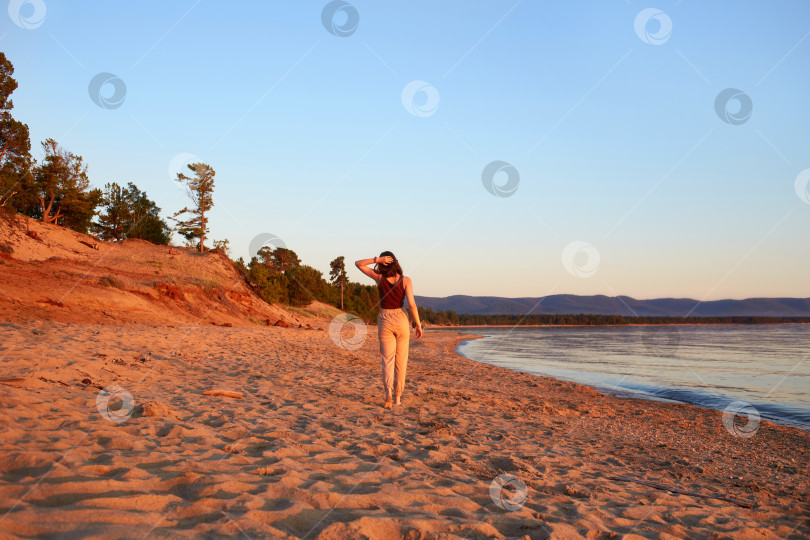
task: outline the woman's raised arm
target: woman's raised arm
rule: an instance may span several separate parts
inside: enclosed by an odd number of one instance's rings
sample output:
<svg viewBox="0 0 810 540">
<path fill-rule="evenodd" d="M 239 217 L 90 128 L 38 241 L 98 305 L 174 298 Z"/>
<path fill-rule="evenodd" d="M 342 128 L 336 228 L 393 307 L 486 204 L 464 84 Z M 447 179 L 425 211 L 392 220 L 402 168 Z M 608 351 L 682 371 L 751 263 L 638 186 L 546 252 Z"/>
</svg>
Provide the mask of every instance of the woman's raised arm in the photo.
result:
<svg viewBox="0 0 810 540">
<path fill-rule="evenodd" d="M 369 265 L 380 263 L 389 264 L 393 259 L 390 257 L 376 257 L 368 259 L 362 259 L 355 262 L 356 267 L 362 272 L 378 283 L 382 276 L 369 268 Z"/>
</svg>

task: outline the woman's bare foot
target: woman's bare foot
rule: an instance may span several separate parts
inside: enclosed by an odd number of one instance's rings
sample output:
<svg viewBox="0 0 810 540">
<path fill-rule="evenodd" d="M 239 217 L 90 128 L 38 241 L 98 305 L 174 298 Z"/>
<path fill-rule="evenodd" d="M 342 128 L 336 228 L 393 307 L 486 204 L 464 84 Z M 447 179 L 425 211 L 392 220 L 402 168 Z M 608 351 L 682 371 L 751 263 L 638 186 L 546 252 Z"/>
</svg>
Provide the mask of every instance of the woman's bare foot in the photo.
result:
<svg viewBox="0 0 810 540">
<path fill-rule="evenodd" d="M 387 396 L 386 400 L 384 404 L 384 408 L 387 409 L 391 409 L 392 407 L 392 400 L 391 396 Z"/>
<path fill-rule="evenodd" d="M 401 397 L 400 395 L 396 395 L 394 404 L 397 405 L 401 405 Z"/>
</svg>

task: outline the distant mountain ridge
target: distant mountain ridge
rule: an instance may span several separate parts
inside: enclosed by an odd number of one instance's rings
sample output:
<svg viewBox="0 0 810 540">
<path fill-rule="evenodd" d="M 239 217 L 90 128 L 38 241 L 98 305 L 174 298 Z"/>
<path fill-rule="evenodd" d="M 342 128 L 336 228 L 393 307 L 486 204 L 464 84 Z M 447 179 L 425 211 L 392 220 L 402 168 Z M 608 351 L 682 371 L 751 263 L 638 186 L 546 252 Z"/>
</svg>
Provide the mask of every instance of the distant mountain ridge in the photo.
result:
<svg viewBox="0 0 810 540">
<path fill-rule="evenodd" d="M 610 297 L 603 295 L 584 296 L 567 294 L 539 297 L 509 298 L 500 297 L 456 295 L 445 297 L 415 297 L 417 304 L 434 310 L 453 311 L 457 313 L 489 315 L 516 314 L 581 314 L 635 316 L 743 316 L 810 317 L 810 298 L 752 298 L 740 300 L 716 300 L 700 302 L 690 298 L 665 298 L 640 300 L 625 296 Z"/>
</svg>

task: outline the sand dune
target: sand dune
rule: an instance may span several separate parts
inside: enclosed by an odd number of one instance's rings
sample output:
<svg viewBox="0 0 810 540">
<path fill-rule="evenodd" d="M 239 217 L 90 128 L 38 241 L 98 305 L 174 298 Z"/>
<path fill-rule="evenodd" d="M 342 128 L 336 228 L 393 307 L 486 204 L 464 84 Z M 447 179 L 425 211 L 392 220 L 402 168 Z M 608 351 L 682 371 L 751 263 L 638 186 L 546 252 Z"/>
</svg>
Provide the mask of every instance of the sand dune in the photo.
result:
<svg viewBox="0 0 810 540">
<path fill-rule="evenodd" d="M 694 408 L 604 396 L 588 388 L 475 363 L 452 353 L 458 333 L 433 332 L 413 344 L 408 387 L 402 406 L 389 411 L 381 407 L 375 337 L 372 332 L 358 351 L 338 348 L 322 323 L 316 331 L 275 328 L 128 326 L 124 327 L 43 322 L 0 326 L 3 359 L 0 389 L 0 414 L 4 428 L 0 443 L 0 537 L 172 538 L 222 535 L 253 538 L 712 538 L 798 538 L 810 536 L 809 433 L 763 422 L 753 438 L 734 437 L 723 427 L 719 413 Z M 615 478 L 644 479 L 702 494 L 753 502 L 753 509 L 725 501 L 676 493 Z M 242 398 L 203 394 L 213 389 L 240 393 Z"/>
<path fill-rule="evenodd" d="M 93 237 L 50 224 L 45 224 L 23 216 L 12 218 L 0 214 L 0 321 L 29 321 L 46 320 L 117 325 L 135 323 L 159 324 L 266 325 L 282 320 L 296 326 L 305 322 L 302 318 L 284 309 L 266 304 L 248 285 L 226 256 L 212 252 L 202 254 L 187 248 L 159 246 L 140 240 L 128 240 L 121 242 L 100 242 Z"/>
</svg>

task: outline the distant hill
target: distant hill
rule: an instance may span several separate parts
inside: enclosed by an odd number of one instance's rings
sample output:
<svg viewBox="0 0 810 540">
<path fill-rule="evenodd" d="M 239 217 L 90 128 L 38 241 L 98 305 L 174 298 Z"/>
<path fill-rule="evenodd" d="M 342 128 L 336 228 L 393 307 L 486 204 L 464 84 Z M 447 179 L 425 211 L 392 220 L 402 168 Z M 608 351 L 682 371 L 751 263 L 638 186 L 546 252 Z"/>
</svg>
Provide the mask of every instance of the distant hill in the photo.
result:
<svg viewBox="0 0 810 540">
<path fill-rule="evenodd" d="M 417 305 L 437 310 L 452 311 L 459 313 L 489 315 L 512 314 L 582 314 L 636 316 L 665 316 L 682 317 L 688 314 L 692 316 L 739 316 L 810 317 L 810 298 L 753 298 L 741 300 L 722 300 L 704 301 L 698 305 L 698 300 L 685 298 L 667 298 L 640 300 L 626 296 L 612 297 L 602 295 L 586 296 L 562 294 L 543 297 L 509 298 L 502 297 L 457 295 L 446 297 L 415 297 Z"/>
</svg>

